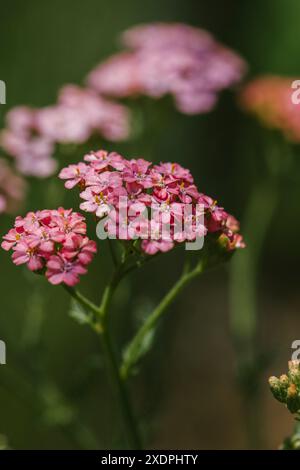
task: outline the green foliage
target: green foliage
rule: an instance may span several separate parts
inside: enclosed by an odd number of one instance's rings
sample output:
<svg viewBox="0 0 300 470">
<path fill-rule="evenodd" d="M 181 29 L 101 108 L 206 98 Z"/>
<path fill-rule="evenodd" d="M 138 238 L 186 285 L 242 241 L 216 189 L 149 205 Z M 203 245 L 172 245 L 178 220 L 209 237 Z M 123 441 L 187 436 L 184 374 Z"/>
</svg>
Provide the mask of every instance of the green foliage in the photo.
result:
<svg viewBox="0 0 300 470">
<path fill-rule="evenodd" d="M 85 325 L 90 323 L 89 321 L 89 317 L 86 311 L 83 306 L 79 304 L 76 300 L 72 298 L 71 300 L 69 312 L 68 312 L 70 317 L 74 319 L 75 321 L 81 325 Z"/>
</svg>

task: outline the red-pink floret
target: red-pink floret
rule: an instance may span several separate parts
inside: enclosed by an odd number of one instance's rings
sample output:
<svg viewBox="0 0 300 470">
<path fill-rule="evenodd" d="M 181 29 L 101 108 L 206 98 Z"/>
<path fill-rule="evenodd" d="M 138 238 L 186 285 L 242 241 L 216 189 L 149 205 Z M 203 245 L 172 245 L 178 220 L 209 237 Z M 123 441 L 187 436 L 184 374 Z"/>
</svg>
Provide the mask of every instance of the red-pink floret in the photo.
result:
<svg viewBox="0 0 300 470">
<path fill-rule="evenodd" d="M 12 260 L 17 265 L 26 264 L 31 271 L 45 272 L 45 274 L 50 283 L 55 284 L 64 283 L 69 286 L 73 286 L 79 282 L 79 275 L 87 273 L 87 265 L 92 261 L 93 257 L 97 250 L 96 243 L 86 236 L 86 224 L 83 216 L 71 210 L 67 210 L 60 208 L 56 210 L 45 210 L 28 213 L 24 218 L 17 217 L 15 223 L 15 227 L 8 232 L 3 238 L 1 246 L 6 251 L 12 250 Z"/>
</svg>

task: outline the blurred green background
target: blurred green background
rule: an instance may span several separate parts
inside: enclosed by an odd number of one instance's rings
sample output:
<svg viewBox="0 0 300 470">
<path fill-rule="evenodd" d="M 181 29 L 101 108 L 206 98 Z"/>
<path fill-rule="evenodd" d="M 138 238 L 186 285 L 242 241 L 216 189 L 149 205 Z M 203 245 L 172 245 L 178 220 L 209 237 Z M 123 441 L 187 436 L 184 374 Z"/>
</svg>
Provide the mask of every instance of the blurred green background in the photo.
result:
<svg viewBox="0 0 300 470">
<path fill-rule="evenodd" d="M 1 122 L 8 109 L 19 104 L 43 106 L 54 102 L 59 88 L 66 83 L 80 83 L 91 68 L 118 48 L 117 37 L 124 29 L 141 22 L 162 21 L 180 21 L 208 29 L 221 41 L 241 54 L 249 64 L 249 78 L 266 72 L 300 77 L 299 43 L 300 4 L 298 0 L 184 0 L 175 2 L 171 0 L 85 0 L 26 0 L 0 1 L 0 79 L 7 83 L 7 105 L 0 106 Z M 69 300 L 63 289 L 50 286 L 45 281 L 12 264 L 6 253 L 1 252 L 0 338 L 7 343 L 7 365 L 0 367 L 0 433 L 6 436 L 11 448 L 24 449 L 104 448 L 121 445 L 119 413 L 110 389 L 97 338 L 86 328 L 78 326 L 69 315 Z M 228 271 L 227 266 L 198 279 L 178 300 L 161 326 L 153 350 L 144 360 L 141 375 L 132 381 L 132 393 L 135 405 L 144 423 L 149 448 L 237 449 L 250 447 L 244 424 L 245 403 L 240 400 L 235 378 L 235 358 L 229 326 Z M 240 112 L 233 92 L 224 92 L 215 111 L 207 115 L 188 117 L 175 112 L 156 118 L 157 129 L 151 144 L 152 159 L 177 161 L 191 170 L 201 191 L 215 196 L 226 209 L 242 219 L 250 189 L 261 170 L 261 133 L 258 126 Z M 292 419 L 272 397 L 268 390 L 267 379 L 269 375 L 284 372 L 291 353 L 291 342 L 300 337 L 299 244 L 299 162 L 292 179 L 285 181 L 264 249 L 258 278 L 259 312 L 258 333 L 262 349 L 272 355 L 271 363 L 260 377 L 262 395 L 261 420 L 262 448 L 275 448 L 292 429 Z M 120 343 L 124 342 L 140 320 L 162 296 L 180 272 L 182 253 L 168 253 L 163 262 L 157 261 L 121 285 L 114 307 L 115 334 Z M 30 180 L 30 194 L 24 211 L 60 205 L 78 208 L 76 197 L 63 191 L 63 185 L 53 177 L 53 182 Z M 97 301 L 110 272 L 106 243 L 81 284 L 83 291 Z M 141 139 L 135 143 L 109 146 L 118 151 L 130 152 L 130 156 L 147 154 L 148 149 Z M 13 216 L 1 216 L 1 236 L 12 225 Z M 61 163 L 78 161 L 81 156 L 70 153 Z"/>
</svg>

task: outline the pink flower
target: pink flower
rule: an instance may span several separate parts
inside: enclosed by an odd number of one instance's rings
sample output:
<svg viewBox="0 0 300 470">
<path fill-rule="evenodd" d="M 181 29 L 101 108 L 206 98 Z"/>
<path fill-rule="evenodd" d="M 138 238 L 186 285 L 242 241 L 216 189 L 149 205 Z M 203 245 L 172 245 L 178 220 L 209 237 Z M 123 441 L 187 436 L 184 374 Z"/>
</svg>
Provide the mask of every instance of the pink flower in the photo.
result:
<svg viewBox="0 0 300 470">
<path fill-rule="evenodd" d="M 106 99 L 98 95 L 94 90 L 86 88 L 81 88 L 75 85 L 66 85 L 60 90 L 58 102 L 62 108 L 69 109 L 76 113 L 86 128 L 89 135 L 92 133 L 98 133 L 107 139 L 113 141 L 119 141 L 128 139 L 130 131 L 130 115 L 129 111 L 125 106 Z"/>
<path fill-rule="evenodd" d="M 91 129 L 88 121 L 84 115 L 80 110 L 61 105 L 53 105 L 40 110 L 37 116 L 39 129 L 42 135 L 55 142 L 66 144 L 71 143 L 80 144 L 88 140 L 91 134 Z"/>
<path fill-rule="evenodd" d="M 167 94 L 172 95 L 179 111 L 188 114 L 196 114 L 210 111 L 215 105 L 220 91 L 239 82 L 245 71 L 245 64 L 237 54 L 221 45 L 207 32 L 184 24 L 176 23 L 153 23 L 155 24 L 142 25 L 131 28 L 123 34 L 123 42 L 130 50 L 114 55 L 91 72 L 87 79 L 88 85 L 101 93 L 109 96 L 121 98 L 140 95 L 145 95 L 155 98 L 159 98 Z"/>
<path fill-rule="evenodd" d="M 62 169 L 60 173 L 59 174 L 59 178 L 67 180 L 65 184 L 66 189 L 71 189 L 77 185 L 81 187 L 85 187 L 85 178 L 87 174 L 92 171 L 91 170 L 89 166 L 88 166 L 84 163 L 81 162 L 76 165 L 70 165 L 67 167 Z"/>
<path fill-rule="evenodd" d="M 147 254 L 170 250 L 177 244 L 208 236 L 213 233 L 223 237 L 226 242 L 226 249 L 243 248 L 242 238 L 235 236 L 239 230 L 238 221 L 227 213 L 214 199 L 198 191 L 190 171 L 175 163 L 163 163 L 155 165 L 141 158 L 128 160 L 117 154 L 100 151 L 86 155 L 82 180 L 85 190 L 80 193 L 80 197 L 85 201 L 79 205 L 82 210 L 93 213 L 99 218 L 108 217 L 104 221 L 104 229 L 110 237 L 126 240 L 140 240 L 139 249 Z M 72 236 L 66 238 L 64 253 L 65 258 L 72 257 L 80 245 L 83 254 L 84 240 Z M 72 182 L 71 187 L 77 183 L 78 165 L 68 167 L 62 171 L 60 176 L 70 177 Z"/>
<path fill-rule="evenodd" d="M 139 72 L 138 57 L 133 53 L 124 52 L 126 53 L 120 53 L 113 56 L 90 72 L 86 80 L 88 85 L 102 94 L 114 97 L 123 98 L 129 96 L 141 94 L 141 84 L 139 78 Z"/>
<path fill-rule="evenodd" d="M 120 141 L 125 140 L 130 136 L 131 118 L 129 109 L 123 105 L 99 96 L 93 89 L 81 88 L 75 85 L 67 85 L 60 90 L 57 104 L 38 109 L 21 106 L 13 109 L 6 115 L 6 127 L 0 134 L 0 146 L 11 156 L 15 157 L 17 169 L 24 174 L 44 178 L 49 176 L 55 172 L 58 163 L 52 158 L 57 144 L 82 144 L 89 140 L 93 135 L 100 135 L 109 141 Z M 5 201 L 1 199 L 1 207 L 5 205 Z"/>
<path fill-rule="evenodd" d="M 26 264 L 31 271 L 39 271 L 41 274 L 46 269 L 46 276 L 52 284 L 57 284 L 63 282 L 69 285 L 73 285 L 79 281 L 78 275 L 87 273 L 86 266 L 92 261 L 93 257 L 97 250 L 95 242 L 91 241 L 86 235 L 86 225 L 83 216 L 72 211 L 61 208 L 55 210 L 45 210 L 29 213 L 23 218 L 18 216 L 15 221 L 15 227 L 8 232 L 4 237 L 1 246 L 5 251 L 13 250 L 12 259 L 16 265 Z"/>
<path fill-rule="evenodd" d="M 225 246 L 226 250 L 230 252 L 230 251 L 234 251 L 236 249 L 242 249 L 246 247 L 246 245 L 241 235 L 237 233 L 233 233 L 229 231 L 230 232 L 225 232 L 220 235 L 220 237 L 219 241 L 221 245 Z"/>
<path fill-rule="evenodd" d="M 178 196 L 181 202 L 188 204 L 192 203 L 193 199 L 198 199 L 199 195 L 197 188 L 195 185 L 187 183 L 183 181 L 179 184 L 174 185 L 176 186 L 169 185 L 169 191 L 170 193 Z"/>
<path fill-rule="evenodd" d="M 43 266 L 43 262 L 40 254 L 39 254 L 37 242 L 33 241 L 34 240 L 30 241 L 23 239 L 16 244 L 13 248 L 14 252 L 12 256 L 12 260 L 17 266 L 23 264 L 27 264 L 28 268 L 32 271 L 40 270 Z"/>
<path fill-rule="evenodd" d="M 88 265 L 92 260 L 94 255 L 97 251 L 97 247 L 95 242 L 91 240 L 87 237 L 83 237 L 79 235 L 72 234 L 66 238 L 63 248 L 62 252 L 65 259 L 72 259 L 78 256 L 79 261 L 84 265 Z"/>
<path fill-rule="evenodd" d="M 226 228 L 233 232 L 238 232 L 240 229 L 240 224 L 237 219 L 233 216 L 229 214 L 226 220 Z"/>
<path fill-rule="evenodd" d="M 65 210 L 65 209 L 61 207 L 55 211 L 52 211 L 52 215 L 53 223 L 59 228 L 61 232 L 66 234 L 73 233 L 82 235 L 86 235 L 86 225 L 84 217 L 80 214 L 72 211 L 72 209 Z"/>
<path fill-rule="evenodd" d="M 85 161 L 90 163 L 92 168 L 98 171 L 104 170 L 108 167 L 112 167 L 114 169 L 121 171 L 125 168 L 125 163 L 124 159 L 120 155 L 115 152 L 108 153 L 108 152 L 101 150 L 96 152 L 91 152 L 83 157 Z"/>
<path fill-rule="evenodd" d="M 174 244 L 172 241 L 156 240 L 143 240 L 141 245 L 142 249 L 145 253 L 149 255 L 153 255 L 159 252 L 163 252 L 164 253 L 171 250 L 174 246 Z"/>
<path fill-rule="evenodd" d="M 110 204 L 111 198 L 111 194 L 108 189 L 102 191 L 101 188 L 99 188 L 95 187 L 90 187 L 81 193 L 80 192 L 80 197 L 86 201 L 80 204 L 80 209 L 81 209 L 87 212 L 95 212 L 96 216 L 101 218 L 109 213 L 111 209 Z"/>
<path fill-rule="evenodd" d="M 63 283 L 69 286 L 75 286 L 79 281 L 79 275 L 86 274 L 87 270 L 80 261 L 69 261 L 62 256 L 57 256 L 55 255 L 50 257 L 49 261 L 47 263 L 47 267 L 46 276 L 48 280 L 51 284 L 56 285 Z"/>
<path fill-rule="evenodd" d="M 143 24 L 132 27 L 123 33 L 121 38 L 123 44 L 127 47 L 134 49 L 158 49 L 162 47 L 171 47 L 175 45 L 181 45 L 188 48 L 197 48 L 201 45 L 204 52 L 214 41 L 212 35 L 206 31 L 183 23 L 168 23 L 158 22 L 156 23 Z"/>
<path fill-rule="evenodd" d="M 139 185 L 140 187 L 145 189 L 150 188 L 153 186 L 151 175 L 149 171 L 149 168 L 152 164 L 143 159 L 136 159 L 138 160 L 132 159 L 134 160 L 127 161 L 124 169 L 122 175 L 124 181 L 129 184 L 129 185 L 133 183 Z"/>
<path fill-rule="evenodd" d="M 11 249 L 21 240 L 22 236 L 23 229 L 14 229 L 16 228 L 9 230 L 9 232 L 5 235 L 3 236 L 3 240 L 5 240 L 1 243 L 1 247 L 6 251 L 8 251 Z"/>
<path fill-rule="evenodd" d="M 98 190 L 103 191 L 110 188 L 116 188 L 122 185 L 122 178 L 119 172 L 112 172 L 107 170 L 100 173 L 93 171 L 87 174 L 85 182 L 86 186 L 90 186 L 97 187 Z"/>
<path fill-rule="evenodd" d="M 208 217 L 207 218 L 207 227 L 210 233 L 211 232 L 216 232 L 222 230 L 222 228 L 225 224 L 228 217 L 228 215 L 224 210 L 224 209 L 215 205 L 210 208 Z"/>
<path fill-rule="evenodd" d="M 43 178 L 52 175 L 56 168 L 56 161 L 51 158 L 54 151 L 54 144 L 52 140 L 41 134 L 38 124 L 38 117 L 39 111 L 28 107 L 21 106 L 12 109 L 6 116 L 6 128 L 0 133 L 0 145 L 8 154 L 16 158 L 16 165 L 19 171 L 26 175 L 31 175 Z"/>
<path fill-rule="evenodd" d="M 162 174 L 162 175 L 170 177 L 177 180 L 181 180 L 181 179 L 189 183 L 193 183 L 193 178 L 189 170 L 188 170 L 184 168 L 180 165 L 176 163 L 161 163 L 160 165 L 156 165 L 154 166 L 154 170 L 155 170 Z"/>
</svg>

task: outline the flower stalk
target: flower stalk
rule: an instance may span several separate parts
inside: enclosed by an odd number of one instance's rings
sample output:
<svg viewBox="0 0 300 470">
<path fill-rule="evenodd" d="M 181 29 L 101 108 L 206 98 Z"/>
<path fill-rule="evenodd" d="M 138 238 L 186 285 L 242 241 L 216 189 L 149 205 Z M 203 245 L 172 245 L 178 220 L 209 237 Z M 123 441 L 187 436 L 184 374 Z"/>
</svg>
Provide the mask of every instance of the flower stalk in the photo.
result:
<svg viewBox="0 0 300 470">
<path fill-rule="evenodd" d="M 141 449 L 142 445 L 137 424 L 129 397 L 126 383 L 133 368 L 139 360 L 145 339 L 155 328 L 171 304 L 187 285 L 205 270 L 207 257 L 203 257 L 191 270 L 184 269 L 182 275 L 149 316 L 136 334 L 127 349 L 120 366 L 116 357 L 109 329 L 109 325 L 107 320 L 109 316 L 109 308 L 115 289 L 125 273 L 129 272 L 128 268 L 124 271 L 127 259 L 126 257 L 118 266 L 115 271 L 111 281 L 105 289 L 99 308 L 92 302 L 79 292 L 73 288 L 65 286 L 66 291 L 83 307 L 87 313 L 87 319 L 88 323 L 96 333 L 100 336 L 106 360 L 107 366 L 115 392 L 115 396 L 118 397 L 128 444 L 131 449 Z"/>
<path fill-rule="evenodd" d="M 258 431 L 261 427 L 260 422 L 260 383 L 261 375 L 267 364 L 267 359 L 257 344 L 257 329 L 259 310 L 257 300 L 257 286 L 259 266 L 265 242 L 277 207 L 280 194 L 280 181 L 284 172 L 284 160 L 286 149 L 283 138 L 279 135 L 263 133 L 263 156 L 265 160 L 266 176 L 253 186 L 245 213 L 244 231 L 250 247 L 232 261 L 230 275 L 230 325 L 232 341 L 236 352 L 237 376 L 240 393 L 244 402 L 246 431 L 250 446 L 256 449 L 261 443 L 261 438 Z"/>
<path fill-rule="evenodd" d="M 116 396 L 120 406 L 123 418 L 126 438 L 131 449 L 141 449 L 141 441 L 138 433 L 137 426 L 129 399 L 125 382 L 123 381 L 119 372 L 119 368 L 110 336 L 108 325 L 106 321 L 108 311 L 108 307 L 114 291 L 114 284 L 112 281 L 104 291 L 100 307 L 98 307 L 75 289 L 64 285 L 66 291 L 85 309 L 87 322 L 98 335 L 100 335 L 102 345 L 105 355 L 107 367 Z M 118 271 L 116 271 L 113 279 L 117 279 L 117 275 Z"/>
<path fill-rule="evenodd" d="M 184 272 L 180 278 L 171 289 L 164 297 L 159 304 L 147 318 L 134 337 L 128 346 L 124 355 L 123 362 L 120 369 L 121 375 L 124 380 L 127 380 L 134 366 L 135 366 L 141 355 L 141 351 L 146 338 L 154 329 L 161 318 L 165 313 L 170 305 L 180 293 L 192 280 L 203 272 L 204 268 L 204 261 L 202 260 L 197 264 L 195 268 L 188 272 Z"/>
</svg>

